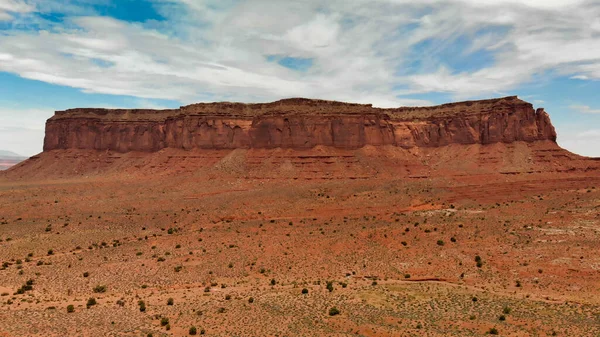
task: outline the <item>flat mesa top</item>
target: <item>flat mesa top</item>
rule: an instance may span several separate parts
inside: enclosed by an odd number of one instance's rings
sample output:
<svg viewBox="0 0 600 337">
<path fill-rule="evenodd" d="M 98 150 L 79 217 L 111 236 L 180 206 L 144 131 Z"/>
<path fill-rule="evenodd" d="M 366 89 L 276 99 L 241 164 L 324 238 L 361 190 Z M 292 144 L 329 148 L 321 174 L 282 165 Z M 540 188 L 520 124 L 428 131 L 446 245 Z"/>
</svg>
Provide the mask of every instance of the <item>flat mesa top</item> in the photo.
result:
<svg viewBox="0 0 600 337">
<path fill-rule="evenodd" d="M 532 105 L 514 96 L 500 98 L 452 103 L 434 106 L 422 107 L 377 108 L 369 104 L 361 104 L 313 99 L 299 98 L 285 99 L 269 103 L 234 103 L 230 102 L 198 103 L 181 107 L 177 109 L 156 110 L 148 109 L 117 109 L 85 108 L 71 109 L 64 111 L 57 111 L 51 120 L 74 118 L 103 119 L 121 121 L 159 121 L 184 115 L 198 115 L 217 116 L 223 118 L 250 118 L 265 115 L 275 115 L 279 114 L 308 116 L 365 114 L 386 115 L 394 119 L 406 120 L 469 115 L 474 114 L 488 113 L 494 111 L 510 110 L 517 106 Z"/>
</svg>

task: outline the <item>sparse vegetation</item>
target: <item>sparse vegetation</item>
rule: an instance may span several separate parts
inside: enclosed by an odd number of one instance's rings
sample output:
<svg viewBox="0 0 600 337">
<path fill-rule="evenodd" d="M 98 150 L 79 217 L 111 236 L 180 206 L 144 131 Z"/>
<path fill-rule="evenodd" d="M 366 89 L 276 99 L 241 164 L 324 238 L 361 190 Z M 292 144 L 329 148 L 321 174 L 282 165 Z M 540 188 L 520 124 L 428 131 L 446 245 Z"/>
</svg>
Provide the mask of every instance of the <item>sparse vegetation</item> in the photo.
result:
<svg viewBox="0 0 600 337">
<path fill-rule="evenodd" d="M 97 302 L 95 298 L 91 297 L 92 298 L 89 298 L 86 304 L 86 306 L 88 309 L 93 306 L 97 304 Z"/>
<path fill-rule="evenodd" d="M 105 293 L 107 290 L 107 286 L 105 285 L 98 285 L 94 287 L 93 290 L 94 293 Z"/>
</svg>

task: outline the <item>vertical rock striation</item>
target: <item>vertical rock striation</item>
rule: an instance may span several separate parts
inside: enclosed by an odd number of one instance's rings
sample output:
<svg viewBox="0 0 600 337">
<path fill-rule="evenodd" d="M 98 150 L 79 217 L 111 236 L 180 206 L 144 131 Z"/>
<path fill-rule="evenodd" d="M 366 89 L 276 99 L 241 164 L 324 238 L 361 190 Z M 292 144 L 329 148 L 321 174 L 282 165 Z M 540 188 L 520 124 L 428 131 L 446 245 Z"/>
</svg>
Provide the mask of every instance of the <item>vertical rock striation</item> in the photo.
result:
<svg viewBox="0 0 600 337">
<path fill-rule="evenodd" d="M 518 141 L 531 142 L 545 140 L 556 141 L 556 133 L 546 112 L 542 109 L 534 110 L 532 105 L 513 96 L 497 99 L 446 104 L 434 107 L 381 109 L 366 105 L 297 98 L 262 104 L 218 103 L 201 103 L 170 110 L 76 109 L 58 112 L 47 121 L 44 151 L 60 149 L 89 149 L 98 150 L 155 152 L 165 148 L 194 149 L 278 148 L 305 149 L 320 145 L 344 149 L 355 149 L 370 145 L 374 146 L 389 145 L 406 148 L 421 147 L 438 147 L 453 144 L 474 144 L 509 143 Z"/>
</svg>

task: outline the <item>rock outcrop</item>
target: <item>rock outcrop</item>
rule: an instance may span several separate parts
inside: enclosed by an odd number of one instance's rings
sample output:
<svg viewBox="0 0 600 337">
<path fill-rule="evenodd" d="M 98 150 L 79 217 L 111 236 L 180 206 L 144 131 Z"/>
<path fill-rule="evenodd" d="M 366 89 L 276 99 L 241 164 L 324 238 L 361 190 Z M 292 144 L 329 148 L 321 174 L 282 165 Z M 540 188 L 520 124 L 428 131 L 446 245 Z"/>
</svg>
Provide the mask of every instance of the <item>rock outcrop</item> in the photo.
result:
<svg viewBox="0 0 600 337">
<path fill-rule="evenodd" d="M 496 99 L 446 104 L 433 107 L 382 109 L 366 105 L 296 98 L 261 104 L 221 103 L 199 103 L 171 110 L 76 109 L 58 112 L 47 121 L 44 150 L 69 149 L 108 150 L 124 153 L 134 151 L 155 152 L 165 148 L 192 149 L 281 148 L 306 149 L 321 145 L 344 149 L 355 149 L 370 145 L 391 145 L 404 148 L 423 147 L 431 148 L 454 144 L 476 144 L 509 143 L 517 141 L 532 142 L 545 140 L 556 141 L 556 133 L 546 112 L 542 109 L 534 110 L 532 105 L 514 96 Z"/>
</svg>

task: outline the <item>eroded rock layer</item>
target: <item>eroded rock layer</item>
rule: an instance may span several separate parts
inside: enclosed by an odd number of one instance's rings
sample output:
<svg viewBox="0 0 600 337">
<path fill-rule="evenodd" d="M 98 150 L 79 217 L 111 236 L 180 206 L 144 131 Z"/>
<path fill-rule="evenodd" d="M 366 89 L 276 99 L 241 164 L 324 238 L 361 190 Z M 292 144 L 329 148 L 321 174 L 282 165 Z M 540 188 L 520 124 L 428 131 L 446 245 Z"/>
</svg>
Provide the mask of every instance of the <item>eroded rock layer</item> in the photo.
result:
<svg viewBox="0 0 600 337">
<path fill-rule="evenodd" d="M 444 146 L 452 144 L 481 144 L 546 141 L 556 141 L 556 133 L 547 113 L 542 109 L 534 110 L 532 105 L 513 96 L 497 99 L 446 104 L 433 107 L 381 109 L 367 105 L 305 99 L 289 99 L 263 104 L 217 103 L 199 103 L 171 110 L 76 109 L 58 112 L 47 121 L 44 150 L 71 149 L 106 150 L 125 153 L 134 151 L 155 152 L 165 148 L 186 149 L 246 149 L 277 148 L 306 149 L 321 145 L 344 149 L 355 149 L 370 145 L 374 146 L 389 145 L 405 148 L 423 147 L 427 148 Z"/>
</svg>

